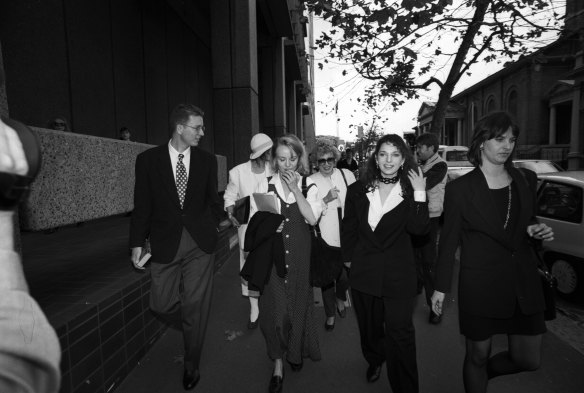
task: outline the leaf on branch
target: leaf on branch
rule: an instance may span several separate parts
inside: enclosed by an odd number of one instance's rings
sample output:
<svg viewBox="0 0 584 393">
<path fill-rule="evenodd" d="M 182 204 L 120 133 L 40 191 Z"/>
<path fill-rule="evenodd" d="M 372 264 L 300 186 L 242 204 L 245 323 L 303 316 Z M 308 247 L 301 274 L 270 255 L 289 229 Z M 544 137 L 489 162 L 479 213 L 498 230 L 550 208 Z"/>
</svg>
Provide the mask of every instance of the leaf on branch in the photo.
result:
<svg viewBox="0 0 584 393">
<path fill-rule="evenodd" d="M 323 64 L 319 62 L 318 64 L 318 68 L 321 70 L 323 70 Z"/>
<path fill-rule="evenodd" d="M 332 92 L 334 92 L 334 88 L 333 87 L 329 87 L 329 91 Z"/>
<path fill-rule="evenodd" d="M 347 75 L 347 71 L 345 70 L 342 71 L 342 76 L 346 76 Z"/>
</svg>

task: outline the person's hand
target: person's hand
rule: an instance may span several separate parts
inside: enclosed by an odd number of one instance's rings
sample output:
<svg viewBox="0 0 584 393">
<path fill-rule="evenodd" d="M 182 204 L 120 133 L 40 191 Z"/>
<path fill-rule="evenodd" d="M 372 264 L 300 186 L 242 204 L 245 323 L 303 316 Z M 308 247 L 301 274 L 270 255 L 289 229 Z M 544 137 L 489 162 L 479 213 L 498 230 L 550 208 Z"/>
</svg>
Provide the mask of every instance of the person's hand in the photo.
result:
<svg viewBox="0 0 584 393">
<path fill-rule="evenodd" d="M 235 228 L 239 228 L 241 224 L 238 221 L 233 215 L 229 215 L 229 217 L 228 217 L 230 221 Z"/>
<path fill-rule="evenodd" d="M 135 268 L 139 270 L 143 270 L 146 268 L 143 266 L 138 266 L 138 262 L 139 262 L 142 251 L 142 247 L 134 247 L 133 249 L 132 247 L 131 261 L 134 267 Z"/>
<path fill-rule="evenodd" d="M 328 204 L 329 203 L 334 200 L 338 198 L 339 191 L 340 190 L 336 187 L 333 188 L 332 187 L 323 199 L 324 202 Z"/>
<path fill-rule="evenodd" d="M 438 315 L 442 314 L 444 298 L 445 298 L 445 294 L 441 292 L 435 290 L 432 295 L 431 300 L 431 305 L 432 311 Z"/>
<path fill-rule="evenodd" d="M 297 195 L 297 193 L 301 192 L 298 186 L 298 177 L 300 176 L 297 172 L 293 171 L 284 171 L 281 173 L 281 177 L 287 185 L 292 193 L 296 195 Z"/>
<path fill-rule="evenodd" d="M 552 228 L 543 223 L 534 224 L 527 227 L 527 232 L 529 236 L 534 238 L 534 239 L 546 241 L 550 241 L 554 240 L 554 234 Z"/>
<path fill-rule="evenodd" d="M 416 171 L 412 169 L 408 172 L 408 177 L 411 183 L 412 187 L 414 191 L 425 191 L 426 189 L 426 179 L 423 175 L 423 173 L 420 167 L 419 166 L 417 171 Z"/>
<path fill-rule="evenodd" d="M 284 225 L 284 221 L 282 221 L 276 232 L 277 233 L 281 233 L 283 231 Z"/>
<path fill-rule="evenodd" d="M 0 172 L 23 176 L 27 174 L 29 167 L 20 138 L 15 130 L 4 123 L 0 119 Z"/>
</svg>

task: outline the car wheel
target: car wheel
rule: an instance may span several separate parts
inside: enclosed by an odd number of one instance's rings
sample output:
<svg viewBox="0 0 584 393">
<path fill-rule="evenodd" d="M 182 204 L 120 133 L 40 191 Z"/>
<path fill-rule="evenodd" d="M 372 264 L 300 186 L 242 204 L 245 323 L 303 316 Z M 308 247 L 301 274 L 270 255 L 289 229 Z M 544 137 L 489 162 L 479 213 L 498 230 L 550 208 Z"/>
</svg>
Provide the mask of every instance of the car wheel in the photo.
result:
<svg viewBox="0 0 584 393">
<path fill-rule="evenodd" d="M 557 292 L 561 297 L 571 301 L 583 301 L 584 281 L 583 267 L 584 261 L 565 255 L 554 254 L 549 256 L 546 259 L 551 272 L 558 279 L 558 285 Z"/>
</svg>

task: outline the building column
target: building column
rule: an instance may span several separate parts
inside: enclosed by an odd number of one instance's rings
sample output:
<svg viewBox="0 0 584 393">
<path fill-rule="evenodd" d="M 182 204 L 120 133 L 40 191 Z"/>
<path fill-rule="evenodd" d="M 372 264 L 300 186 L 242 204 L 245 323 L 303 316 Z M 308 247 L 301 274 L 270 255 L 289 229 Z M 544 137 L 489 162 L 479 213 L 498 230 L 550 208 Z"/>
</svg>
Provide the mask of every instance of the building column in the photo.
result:
<svg viewBox="0 0 584 393">
<path fill-rule="evenodd" d="M 552 145 L 556 144 L 556 136 L 557 114 L 557 109 L 556 105 L 552 105 L 550 108 L 550 112 L 549 133 L 549 139 L 548 144 Z"/>
<path fill-rule="evenodd" d="M 256 0 L 215 0 L 211 3 L 211 34 L 213 77 L 214 125 L 215 153 L 227 156 L 229 169 L 230 168 L 249 159 L 249 149 L 241 147 L 248 146 L 252 136 L 259 131 L 258 84 L 257 39 Z"/>
<path fill-rule="evenodd" d="M 457 138 L 456 145 L 462 145 L 462 119 L 459 118 L 457 121 Z"/>
<path fill-rule="evenodd" d="M 570 150 L 567 157 L 568 161 L 568 169 L 573 170 L 582 168 L 584 165 L 584 155 L 580 149 L 580 129 L 581 123 L 580 121 L 581 105 L 582 83 L 577 83 L 574 88 L 573 94 L 572 107 L 571 127 Z"/>
</svg>

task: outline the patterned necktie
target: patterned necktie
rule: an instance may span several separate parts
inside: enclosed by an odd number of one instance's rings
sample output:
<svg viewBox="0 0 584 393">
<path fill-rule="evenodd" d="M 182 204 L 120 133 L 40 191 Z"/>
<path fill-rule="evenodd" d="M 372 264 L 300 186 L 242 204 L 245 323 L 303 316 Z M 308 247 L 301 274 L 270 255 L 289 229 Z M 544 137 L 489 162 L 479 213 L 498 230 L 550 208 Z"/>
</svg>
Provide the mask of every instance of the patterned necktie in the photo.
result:
<svg viewBox="0 0 584 393">
<path fill-rule="evenodd" d="M 186 168 L 183 162 L 184 155 L 179 153 L 178 160 L 176 170 L 176 183 L 181 209 L 183 208 L 187 184 L 187 175 Z"/>
</svg>

